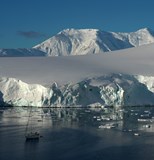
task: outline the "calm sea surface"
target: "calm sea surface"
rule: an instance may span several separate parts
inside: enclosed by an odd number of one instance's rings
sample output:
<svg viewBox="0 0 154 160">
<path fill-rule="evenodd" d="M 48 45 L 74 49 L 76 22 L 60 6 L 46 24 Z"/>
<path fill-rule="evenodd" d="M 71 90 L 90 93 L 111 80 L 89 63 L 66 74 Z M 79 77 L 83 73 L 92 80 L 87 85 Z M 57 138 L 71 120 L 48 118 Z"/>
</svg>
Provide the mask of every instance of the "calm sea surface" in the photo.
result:
<svg viewBox="0 0 154 160">
<path fill-rule="evenodd" d="M 88 110 L 83 110 L 78 111 L 66 110 L 61 111 L 59 110 L 51 112 L 47 110 L 42 113 L 42 111 L 34 110 L 33 113 L 35 121 L 33 125 L 40 132 L 43 137 L 38 141 L 30 141 L 26 142 L 24 137 L 26 126 L 28 119 L 29 111 L 25 109 L 8 109 L 0 112 L 0 160 L 154 160 L 154 123 L 153 125 L 152 116 L 150 121 L 147 116 L 148 112 L 151 114 L 150 110 L 144 110 L 142 115 L 137 111 L 133 110 L 125 113 L 123 120 L 117 120 L 103 121 L 99 112 L 92 112 Z M 105 125 L 108 123 L 114 123 L 116 127 L 109 129 L 99 128 L 100 125 Z M 139 114 L 144 118 L 145 122 L 137 122 L 136 119 L 140 117 L 136 115 Z M 139 133 L 140 136 L 135 136 L 134 133 Z"/>
</svg>

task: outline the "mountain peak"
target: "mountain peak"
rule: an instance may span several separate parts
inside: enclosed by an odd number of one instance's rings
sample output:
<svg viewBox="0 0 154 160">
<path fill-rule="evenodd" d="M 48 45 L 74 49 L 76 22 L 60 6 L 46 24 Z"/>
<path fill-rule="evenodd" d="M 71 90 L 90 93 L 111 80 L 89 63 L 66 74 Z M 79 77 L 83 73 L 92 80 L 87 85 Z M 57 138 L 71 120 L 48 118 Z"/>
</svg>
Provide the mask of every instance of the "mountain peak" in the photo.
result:
<svg viewBox="0 0 154 160">
<path fill-rule="evenodd" d="M 142 28 L 137 31 L 138 32 L 146 32 L 152 34 L 154 32 L 151 28 L 145 27 L 147 28 Z"/>
<path fill-rule="evenodd" d="M 95 34 L 100 30 L 96 29 L 77 29 L 71 28 L 69 29 L 65 29 L 58 33 L 58 34 L 71 35 L 78 35 L 81 34 L 79 35 L 84 34 Z"/>
<path fill-rule="evenodd" d="M 154 35 L 152 30 L 148 28 L 144 28 L 139 30 L 138 31 L 129 33 L 111 32 L 102 31 L 97 29 L 77 29 L 72 28 L 68 29 L 65 29 L 49 39 L 42 43 L 34 47 L 35 48 L 47 53 L 49 57 L 50 56 L 60 56 L 77 55 L 94 54 L 102 52 L 112 51 L 122 49 L 133 47 L 135 47 L 147 44 L 154 43 Z"/>
<path fill-rule="evenodd" d="M 152 29 L 148 28 L 143 28 L 138 30 L 134 32 L 127 33 L 121 32 L 114 32 L 104 31 L 97 29 L 77 29 L 71 28 L 69 29 L 65 29 L 60 32 L 56 35 L 37 45 L 30 49 L 0 49 L 0 56 L 2 57 L 14 56 L 18 57 L 25 56 L 62 56 L 79 55 L 94 54 L 123 49 L 145 45 L 152 43 L 154 43 L 154 32 Z"/>
<path fill-rule="evenodd" d="M 95 32 L 99 30 L 97 29 L 91 29 L 93 28 L 84 29 L 80 28 L 82 29 L 69 28 L 67 29 L 65 29 L 60 32 L 60 33 L 63 32 Z"/>
</svg>

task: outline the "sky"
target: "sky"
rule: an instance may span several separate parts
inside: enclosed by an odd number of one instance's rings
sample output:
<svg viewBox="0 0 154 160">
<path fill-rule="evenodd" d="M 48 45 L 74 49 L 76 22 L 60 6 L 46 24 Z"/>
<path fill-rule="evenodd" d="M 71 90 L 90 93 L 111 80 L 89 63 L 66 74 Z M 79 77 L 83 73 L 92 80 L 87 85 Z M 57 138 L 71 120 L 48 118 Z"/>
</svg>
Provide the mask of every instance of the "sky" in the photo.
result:
<svg viewBox="0 0 154 160">
<path fill-rule="evenodd" d="M 154 4 L 154 0 L 0 0 L 0 48 L 30 48 L 36 45 L 53 36 L 59 32 L 64 29 L 70 28 L 81 29 L 86 28 L 90 28 L 99 29 L 107 31 L 126 32 L 130 32 L 138 30 L 138 29 L 147 27 L 154 30 L 154 10 L 153 8 Z"/>
</svg>

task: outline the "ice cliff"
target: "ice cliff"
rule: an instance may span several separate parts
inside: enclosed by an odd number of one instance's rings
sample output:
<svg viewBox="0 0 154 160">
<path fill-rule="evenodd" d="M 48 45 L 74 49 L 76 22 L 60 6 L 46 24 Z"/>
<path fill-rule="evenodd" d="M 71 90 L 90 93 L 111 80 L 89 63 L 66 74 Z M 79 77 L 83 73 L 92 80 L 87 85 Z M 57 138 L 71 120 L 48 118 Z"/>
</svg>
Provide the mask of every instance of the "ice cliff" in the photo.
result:
<svg viewBox="0 0 154 160">
<path fill-rule="evenodd" d="M 16 106 L 74 106 L 78 105 L 83 106 L 94 105 L 92 104 L 110 106 L 114 105 L 115 106 L 148 105 L 154 105 L 154 92 L 153 88 L 154 84 L 153 77 L 148 78 L 143 76 L 133 76 L 121 74 L 110 74 L 98 77 L 86 79 L 80 82 L 72 84 L 71 83 L 59 86 L 55 82 L 51 86 L 45 87 L 41 85 L 33 84 L 28 84 L 16 79 L 10 78 L 0 78 L 0 101 L 1 105 L 4 103 Z"/>
</svg>

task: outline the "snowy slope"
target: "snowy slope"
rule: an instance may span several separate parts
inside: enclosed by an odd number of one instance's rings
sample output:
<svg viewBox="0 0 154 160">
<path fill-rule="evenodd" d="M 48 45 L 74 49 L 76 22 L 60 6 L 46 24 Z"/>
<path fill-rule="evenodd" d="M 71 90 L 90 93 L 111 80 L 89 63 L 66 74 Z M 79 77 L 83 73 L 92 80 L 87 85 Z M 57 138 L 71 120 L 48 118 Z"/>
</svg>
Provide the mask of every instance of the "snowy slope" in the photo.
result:
<svg viewBox="0 0 154 160">
<path fill-rule="evenodd" d="M 35 48 L 47 53 L 49 57 L 50 56 L 61 56 L 76 55 L 95 54 L 101 52 L 106 52 L 111 51 L 128 48 L 132 47 L 136 47 L 147 44 L 154 43 L 154 32 L 148 28 L 144 28 L 139 30 L 135 32 L 128 33 L 124 33 L 108 32 L 95 29 L 78 29 L 80 30 L 74 29 L 67 29 L 60 32 L 55 36 L 54 36 L 42 43 L 34 47 Z"/>
<path fill-rule="evenodd" d="M 44 99 L 48 96 L 47 92 L 48 92 L 46 88 L 40 85 L 35 85 L 27 84 L 19 80 L 12 78 L 8 78 L 2 77 L 4 78 L 0 78 L 0 82 L 1 100 L 2 98 L 4 102 L 11 105 L 20 106 L 42 106 Z"/>
<path fill-rule="evenodd" d="M 46 88 L 40 85 L 35 85 L 27 84 L 19 80 L 14 79 L 10 78 L 1 78 L 0 83 L 1 99 L 7 104 L 18 106 L 75 106 L 77 105 L 82 106 L 93 105 L 97 104 L 109 106 L 120 106 L 143 105 L 154 105 L 154 92 L 149 91 L 145 85 L 141 83 L 133 76 L 118 74 L 111 74 L 109 75 L 105 75 L 100 77 L 90 78 L 80 82 L 73 84 L 69 84 L 71 83 L 65 85 L 59 86 L 55 83 L 50 86 Z"/>
<path fill-rule="evenodd" d="M 126 75 L 120 74 L 108 74 L 110 75 L 105 75 L 100 77 L 90 78 L 75 84 L 68 84 L 58 88 L 58 87 L 53 90 L 53 87 L 52 90 L 54 92 L 54 96 L 50 98 L 50 103 L 48 104 L 65 105 L 63 106 L 70 105 L 78 105 L 85 106 L 93 104 L 98 104 L 110 106 L 112 105 L 119 106 L 125 105 L 124 106 L 151 104 L 150 105 L 154 104 L 154 93 L 150 92 L 145 85 L 141 83 L 133 76 Z"/>
<path fill-rule="evenodd" d="M 0 102 L 3 102 L 15 105 L 34 105 L 38 106 L 45 105 L 80 105 L 84 106 L 99 103 L 103 105 L 133 105 L 154 104 L 154 53 L 153 55 L 154 48 L 154 44 L 133 48 L 113 52 L 116 54 L 97 54 L 73 56 L 53 57 L 20 57 L 14 58 L 10 57 L 0 58 Z M 4 78 L 6 77 L 14 77 L 12 78 Z"/>
<path fill-rule="evenodd" d="M 46 56 L 46 53 L 42 51 L 35 49 L 28 49 L 21 48 L 17 49 L 0 49 L 0 57 L 20 57 L 35 56 Z"/>
<path fill-rule="evenodd" d="M 60 32 L 56 35 L 36 46 L 35 46 L 31 49 L 20 48 L 18 49 L 0 49 L 0 57 L 16 57 L 37 56 L 60 56 L 77 55 L 96 54 L 100 52 L 102 53 L 105 52 L 112 51 L 129 48 L 134 47 L 136 47 L 147 44 L 154 43 L 154 32 L 148 28 L 144 28 L 139 30 L 135 32 L 128 33 L 114 32 L 109 32 L 103 31 L 96 29 L 67 29 Z"/>
</svg>

